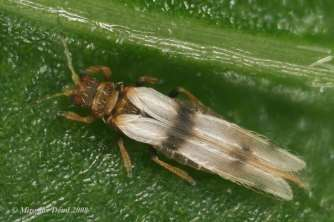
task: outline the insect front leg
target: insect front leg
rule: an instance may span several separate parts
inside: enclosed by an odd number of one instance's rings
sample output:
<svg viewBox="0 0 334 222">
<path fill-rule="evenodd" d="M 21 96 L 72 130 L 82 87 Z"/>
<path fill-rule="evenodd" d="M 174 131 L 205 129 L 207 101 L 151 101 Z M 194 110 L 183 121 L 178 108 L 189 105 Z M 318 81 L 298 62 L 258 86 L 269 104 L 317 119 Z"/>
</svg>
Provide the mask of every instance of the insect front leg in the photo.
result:
<svg viewBox="0 0 334 222">
<path fill-rule="evenodd" d="M 155 149 L 152 149 L 151 152 L 151 159 L 156 163 L 170 172 L 174 174 L 184 180 L 188 182 L 192 185 L 195 185 L 196 183 L 194 179 L 185 171 L 179 168 L 169 164 L 159 159 L 158 155 L 157 154 Z"/>
<path fill-rule="evenodd" d="M 120 151 L 124 166 L 127 172 L 127 174 L 130 178 L 132 175 L 132 165 L 130 157 L 124 145 L 123 139 L 121 137 L 118 141 L 118 144 Z"/>
<path fill-rule="evenodd" d="M 199 110 L 204 112 L 209 111 L 209 108 L 204 105 L 200 100 L 189 91 L 185 89 L 182 87 L 178 87 L 170 91 L 168 95 L 172 98 L 175 98 L 181 94 L 188 98 L 193 106 L 194 107 Z"/>
<path fill-rule="evenodd" d="M 96 74 L 103 74 L 105 80 L 110 80 L 111 74 L 112 72 L 110 68 L 106 66 L 94 65 L 96 66 L 91 66 L 80 72 L 83 72 L 83 74 L 93 75 Z"/>
<path fill-rule="evenodd" d="M 158 78 L 146 75 L 142 75 L 144 76 L 141 76 L 137 79 L 136 84 L 136 86 L 142 86 L 146 84 L 156 84 L 160 82 L 160 80 Z"/>
<path fill-rule="evenodd" d="M 79 114 L 72 112 L 63 112 L 65 113 L 60 114 L 64 117 L 69 120 L 75 121 L 83 123 L 89 124 L 95 121 L 96 118 L 93 116 L 86 116 L 84 117 L 79 115 Z"/>
</svg>

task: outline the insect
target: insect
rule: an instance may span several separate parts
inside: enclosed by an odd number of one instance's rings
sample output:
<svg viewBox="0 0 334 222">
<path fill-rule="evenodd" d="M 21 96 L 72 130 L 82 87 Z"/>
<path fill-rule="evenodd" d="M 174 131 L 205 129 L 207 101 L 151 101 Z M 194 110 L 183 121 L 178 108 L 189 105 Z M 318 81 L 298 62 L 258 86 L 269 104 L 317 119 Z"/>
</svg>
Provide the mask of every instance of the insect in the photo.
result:
<svg viewBox="0 0 334 222">
<path fill-rule="evenodd" d="M 73 67 L 71 55 L 65 40 L 63 39 L 66 57 L 71 76 L 74 83 L 74 87 L 58 94 L 71 97 L 74 104 L 84 108 L 88 108 L 92 114 L 88 116 L 81 116 L 72 112 L 66 112 L 62 115 L 67 119 L 89 124 L 98 119 L 102 119 L 106 123 L 133 140 L 150 145 L 152 152 L 152 161 L 191 184 L 195 184 L 195 180 L 184 170 L 163 161 L 158 157 L 157 152 L 184 165 L 221 176 L 226 179 L 249 188 L 268 193 L 285 200 L 291 200 L 293 196 L 292 190 L 287 181 L 293 182 L 301 187 L 305 186 L 296 173 L 307 166 L 304 161 L 292 154 L 276 146 L 263 137 L 242 128 L 219 117 L 202 104 L 197 98 L 188 91 L 180 87 L 172 91 L 168 97 L 152 88 L 141 86 L 145 84 L 157 83 L 158 79 L 144 75 L 137 81 L 138 85 L 124 85 L 123 83 L 110 81 L 111 71 L 107 66 L 92 66 L 86 69 L 83 76 L 79 76 Z M 121 136 L 117 143 L 128 175 L 132 174 L 132 163 Z M 187 103 L 175 98 L 181 93 L 190 101 Z M 104 81 L 99 81 L 91 76 L 101 73 L 104 77 Z"/>
</svg>

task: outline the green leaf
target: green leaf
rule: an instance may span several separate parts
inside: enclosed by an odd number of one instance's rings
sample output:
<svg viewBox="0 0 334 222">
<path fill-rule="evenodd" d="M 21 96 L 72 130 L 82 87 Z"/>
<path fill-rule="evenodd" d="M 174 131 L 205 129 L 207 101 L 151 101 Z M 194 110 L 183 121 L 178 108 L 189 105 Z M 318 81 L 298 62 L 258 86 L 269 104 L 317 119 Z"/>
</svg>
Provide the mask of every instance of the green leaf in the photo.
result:
<svg viewBox="0 0 334 222">
<path fill-rule="evenodd" d="M 334 77 L 333 48 L 329 7 L 321 1 L 301 3 L 295 3 L 249 1 L 244 3 L 236 1 L 115 1 L 97 0 L 93 1 L 1 0 L 0 5 L 0 119 L 0 173 L 1 177 L 0 188 L 0 221 L 30 220 L 45 221 L 50 220 L 141 221 L 329 221 L 334 215 L 333 177 L 334 143 L 333 97 Z M 177 86 L 182 86 L 190 90 L 207 105 L 227 119 L 253 131 L 263 134 L 281 146 L 306 160 L 307 166 L 304 175 L 311 191 L 304 191 L 294 186 L 294 201 L 286 202 L 249 190 L 218 177 L 184 167 L 197 181 L 197 186 L 190 186 L 153 163 L 150 159 L 148 147 L 130 140 L 124 140 L 134 164 L 133 178 L 128 178 L 122 164 L 116 142 L 119 135 L 101 121 L 88 125 L 67 121 L 59 116 L 59 112 L 70 110 L 85 114 L 84 110 L 74 107 L 68 99 L 61 97 L 36 103 L 40 99 L 59 92 L 72 82 L 66 65 L 63 46 L 58 38 L 64 34 L 68 39 L 74 65 L 77 70 L 96 64 L 109 65 L 113 71 L 113 80 L 133 84 L 141 74 L 149 74 L 161 78 L 163 83 L 155 87 L 165 94 Z M 176 163 L 164 158 L 167 162 Z"/>
</svg>

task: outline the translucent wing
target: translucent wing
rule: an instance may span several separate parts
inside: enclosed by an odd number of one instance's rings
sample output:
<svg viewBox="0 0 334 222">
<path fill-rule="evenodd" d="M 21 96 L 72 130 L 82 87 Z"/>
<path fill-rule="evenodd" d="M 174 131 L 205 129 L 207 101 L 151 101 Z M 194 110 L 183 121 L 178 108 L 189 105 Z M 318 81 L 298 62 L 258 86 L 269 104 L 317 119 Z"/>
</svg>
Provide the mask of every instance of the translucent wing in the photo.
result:
<svg viewBox="0 0 334 222">
<path fill-rule="evenodd" d="M 114 121 L 119 129 L 126 135 L 131 138 L 137 141 L 155 146 L 161 145 L 161 142 L 167 139 L 166 129 L 167 127 L 163 125 L 156 120 L 149 118 L 143 117 L 139 115 L 127 114 L 123 114 L 116 117 Z"/>
<path fill-rule="evenodd" d="M 176 101 L 155 90 L 151 88 L 143 87 L 133 87 L 128 90 L 126 95 L 133 105 L 134 105 L 138 108 L 150 116 L 162 122 L 168 122 L 173 121 L 177 117 L 178 113 L 178 109 L 179 105 Z"/>
<path fill-rule="evenodd" d="M 238 157 L 234 158 L 233 156 L 227 154 L 213 144 L 203 141 L 199 138 L 185 135 L 182 130 L 176 129 L 169 125 L 160 121 L 151 118 L 130 114 L 124 114 L 116 117 L 115 122 L 118 128 L 129 137 L 140 142 L 147 143 L 153 145 L 159 149 L 165 149 L 169 147 L 173 147 L 173 141 L 168 141 L 168 140 L 173 132 L 173 138 L 177 140 L 184 140 L 173 151 L 196 163 L 201 167 L 232 181 L 243 185 L 267 192 L 284 199 L 291 200 L 293 196 L 290 187 L 285 180 L 277 176 L 271 174 L 244 161 Z M 184 139 L 184 135 L 188 138 Z"/>
<path fill-rule="evenodd" d="M 305 162 L 294 155 L 272 144 L 268 140 L 229 122 L 205 113 L 196 112 L 192 117 L 192 121 L 194 122 L 193 133 L 199 137 L 215 144 L 221 144 L 220 149 L 224 149 L 228 148 L 225 153 L 231 152 L 231 147 L 233 147 L 232 153 L 236 153 L 238 152 L 242 155 L 249 155 L 250 152 L 257 160 L 268 166 L 267 167 L 289 172 L 298 171 L 305 167 Z M 132 88 L 128 91 L 127 96 L 134 105 L 148 115 L 164 123 L 169 124 L 173 122 L 178 121 L 179 117 L 180 104 L 174 100 L 151 88 L 141 87 Z"/>
<path fill-rule="evenodd" d="M 259 136 L 236 125 L 215 117 L 199 113 L 196 116 L 195 122 L 196 122 L 195 130 L 201 137 L 210 138 L 218 142 L 223 143 L 232 144 L 239 148 L 240 152 L 250 152 L 260 160 L 262 160 L 273 167 L 285 171 L 299 171 L 305 167 L 305 162 L 297 157 L 284 150 L 279 148 L 264 138 Z"/>
</svg>

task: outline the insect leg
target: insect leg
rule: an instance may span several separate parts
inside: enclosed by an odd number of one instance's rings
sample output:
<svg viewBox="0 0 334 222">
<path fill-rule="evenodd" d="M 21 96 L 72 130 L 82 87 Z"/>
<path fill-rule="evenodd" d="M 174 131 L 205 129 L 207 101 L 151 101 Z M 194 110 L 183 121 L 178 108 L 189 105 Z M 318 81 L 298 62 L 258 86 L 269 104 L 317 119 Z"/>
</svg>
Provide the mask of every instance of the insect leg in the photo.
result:
<svg viewBox="0 0 334 222">
<path fill-rule="evenodd" d="M 79 115 L 79 114 L 72 112 L 63 112 L 65 113 L 60 114 L 64 117 L 69 120 L 77 121 L 83 123 L 89 124 L 93 122 L 94 122 L 95 118 L 94 116 L 86 116 L 84 117 Z"/>
<path fill-rule="evenodd" d="M 121 156 L 122 157 L 124 166 L 127 172 L 127 174 L 130 178 L 132 175 L 132 165 L 130 157 L 124 145 L 123 139 L 119 137 L 118 144 L 120 150 Z"/>
<path fill-rule="evenodd" d="M 143 86 L 145 84 L 156 84 L 160 82 L 160 80 L 158 78 L 146 75 L 142 75 L 144 76 L 141 76 L 137 79 L 136 84 L 136 86 Z"/>
<path fill-rule="evenodd" d="M 103 66 L 97 65 L 95 66 L 91 66 L 87 68 L 83 71 L 82 70 L 83 74 L 93 75 L 94 74 L 102 74 L 104 75 L 104 79 L 106 80 L 110 80 L 111 74 L 112 73 L 110 68 L 106 66 Z"/>
<path fill-rule="evenodd" d="M 151 159 L 156 163 L 170 172 L 174 174 L 184 180 L 190 183 L 191 185 L 195 185 L 196 183 L 194 179 L 185 171 L 177 167 L 171 165 L 159 159 L 159 158 L 156 153 L 156 151 L 152 149 L 152 154 Z"/>
<path fill-rule="evenodd" d="M 197 109 L 201 111 L 209 111 L 209 108 L 204 105 L 200 100 L 189 91 L 185 89 L 182 87 L 178 87 L 169 92 L 169 96 L 173 98 L 175 98 L 181 94 L 182 94 L 188 98 L 193 106 Z"/>
</svg>

